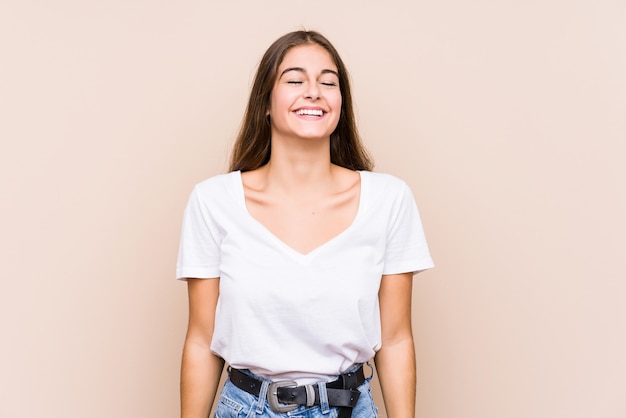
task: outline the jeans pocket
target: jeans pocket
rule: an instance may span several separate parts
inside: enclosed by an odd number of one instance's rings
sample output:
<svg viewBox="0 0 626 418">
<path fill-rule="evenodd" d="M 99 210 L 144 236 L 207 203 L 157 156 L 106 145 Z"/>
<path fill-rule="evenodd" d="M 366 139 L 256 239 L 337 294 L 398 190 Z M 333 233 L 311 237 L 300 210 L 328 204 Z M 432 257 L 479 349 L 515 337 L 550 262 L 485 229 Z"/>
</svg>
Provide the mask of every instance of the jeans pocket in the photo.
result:
<svg viewBox="0 0 626 418">
<path fill-rule="evenodd" d="M 239 418 L 241 413 L 243 409 L 243 405 L 233 400 L 222 394 L 219 399 L 218 404 L 215 411 L 215 418 Z"/>
</svg>

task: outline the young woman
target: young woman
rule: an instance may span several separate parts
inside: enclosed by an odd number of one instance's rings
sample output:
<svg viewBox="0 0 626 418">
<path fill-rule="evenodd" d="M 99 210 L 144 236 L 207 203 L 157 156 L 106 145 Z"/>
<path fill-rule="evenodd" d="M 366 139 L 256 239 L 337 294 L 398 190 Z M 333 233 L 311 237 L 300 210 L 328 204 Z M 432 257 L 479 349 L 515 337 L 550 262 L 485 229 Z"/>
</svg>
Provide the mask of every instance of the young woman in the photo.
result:
<svg viewBox="0 0 626 418">
<path fill-rule="evenodd" d="M 212 408 L 225 362 L 229 364 L 228 377 L 216 406 L 216 417 L 279 417 L 290 416 L 358 418 L 378 416 L 370 391 L 371 369 L 362 365 L 374 358 L 389 418 L 414 418 L 415 386 L 414 345 L 411 330 L 411 289 L 413 273 L 432 267 L 417 208 L 407 184 L 392 176 L 370 172 L 371 162 L 361 144 L 355 124 L 347 71 L 335 48 L 319 32 L 297 31 L 281 37 L 268 48 L 259 66 L 240 133 L 234 147 L 230 172 L 209 179 L 195 186 L 185 212 L 176 277 L 188 281 L 189 321 L 183 353 L 181 380 L 182 418 L 206 418 Z"/>
</svg>

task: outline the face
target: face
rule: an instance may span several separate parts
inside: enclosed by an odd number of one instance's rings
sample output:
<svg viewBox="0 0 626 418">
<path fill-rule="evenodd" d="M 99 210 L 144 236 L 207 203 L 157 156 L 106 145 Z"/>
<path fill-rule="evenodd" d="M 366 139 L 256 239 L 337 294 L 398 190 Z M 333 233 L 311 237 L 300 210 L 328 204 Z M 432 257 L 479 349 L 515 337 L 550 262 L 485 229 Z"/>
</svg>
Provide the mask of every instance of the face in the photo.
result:
<svg viewBox="0 0 626 418">
<path fill-rule="evenodd" d="M 271 119 L 273 139 L 293 137 L 308 139 L 328 139 L 337 126 L 340 117 L 342 100 L 338 77 L 337 68 L 328 52 L 322 47 L 316 44 L 309 44 L 291 48 L 286 54 L 278 69 L 277 79 L 272 90 L 269 113 Z"/>
</svg>

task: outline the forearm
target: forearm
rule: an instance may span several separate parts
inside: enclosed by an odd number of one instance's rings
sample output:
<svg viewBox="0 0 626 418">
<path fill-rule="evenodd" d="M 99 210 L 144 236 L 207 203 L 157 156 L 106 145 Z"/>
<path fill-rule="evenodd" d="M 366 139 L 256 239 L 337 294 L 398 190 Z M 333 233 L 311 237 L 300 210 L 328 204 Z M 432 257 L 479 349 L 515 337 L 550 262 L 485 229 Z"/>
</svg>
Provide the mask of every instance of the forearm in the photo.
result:
<svg viewBox="0 0 626 418">
<path fill-rule="evenodd" d="M 377 372 L 383 395 L 384 403 L 388 418 L 414 418 L 415 412 L 416 380 L 416 365 L 415 360 L 414 345 L 412 337 L 407 338 L 383 345 L 376 355 L 375 360 Z"/>
<path fill-rule="evenodd" d="M 181 418 L 207 418 L 211 409 L 217 392 L 221 374 L 224 366 L 224 360 L 210 352 L 208 347 L 187 340 L 184 345 L 181 369 Z"/>
</svg>

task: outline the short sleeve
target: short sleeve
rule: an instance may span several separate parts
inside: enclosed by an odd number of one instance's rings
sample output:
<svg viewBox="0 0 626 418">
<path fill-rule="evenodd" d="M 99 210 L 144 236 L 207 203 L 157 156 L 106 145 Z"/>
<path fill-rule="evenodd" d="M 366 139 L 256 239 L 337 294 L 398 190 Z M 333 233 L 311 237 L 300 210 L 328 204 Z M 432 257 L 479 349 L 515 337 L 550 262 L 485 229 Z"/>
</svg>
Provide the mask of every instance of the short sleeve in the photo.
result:
<svg viewBox="0 0 626 418">
<path fill-rule="evenodd" d="M 219 235 L 207 204 L 201 197 L 196 186 L 191 194 L 184 214 L 176 272 L 176 279 L 183 280 L 190 278 L 215 278 L 220 276 L 220 266 Z"/>
<path fill-rule="evenodd" d="M 384 263 L 383 274 L 397 274 L 410 272 L 414 273 L 434 266 L 426 240 L 417 206 L 412 193 L 406 183 L 402 182 L 390 219 Z"/>
</svg>

